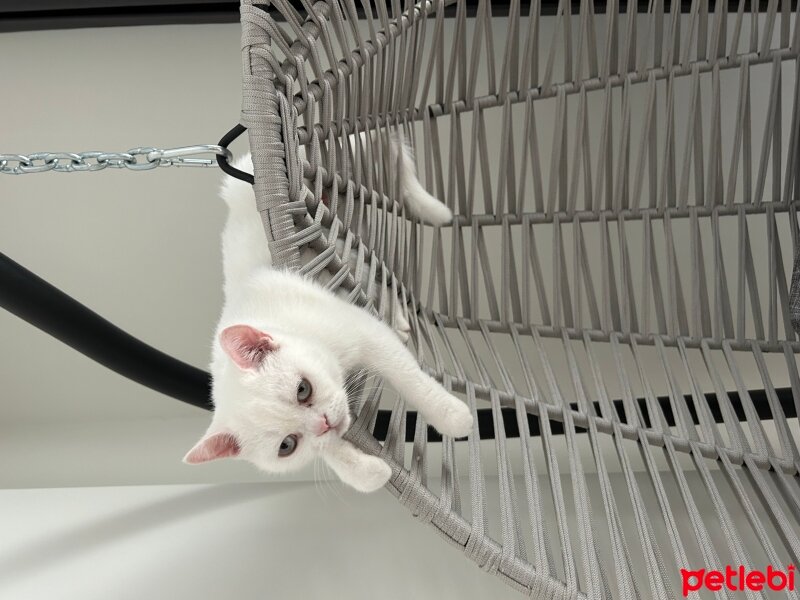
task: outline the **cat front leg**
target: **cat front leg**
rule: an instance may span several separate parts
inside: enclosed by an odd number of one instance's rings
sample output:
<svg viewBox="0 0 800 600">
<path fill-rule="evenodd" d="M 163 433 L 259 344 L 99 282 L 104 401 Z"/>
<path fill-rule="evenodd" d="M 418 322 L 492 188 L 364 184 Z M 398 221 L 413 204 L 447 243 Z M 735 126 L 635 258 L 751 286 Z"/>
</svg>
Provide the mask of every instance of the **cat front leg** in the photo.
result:
<svg viewBox="0 0 800 600">
<path fill-rule="evenodd" d="M 473 417 L 467 404 L 451 394 L 436 380 L 417 367 L 417 372 L 405 378 L 401 377 L 395 379 L 387 378 L 393 386 L 407 402 L 416 407 L 428 423 L 442 434 L 455 438 L 466 437 L 472 431 Z"/>
<path fill-rule="evenodd" d="M 440 383 L 423 371 L 411 353 L 387 326 L 373 318 L 363 314 L 362 319 L 369 319 L 362 330 L 363 340 L 361 347 L 365 350 L 361 357 L 363 366 L 375 371 L 387 381 L 401 396 L 404 400 L 413 406 L 422 414 L 426 421 L 443 434 L 453 437 L 465 437 L 472 431 L 473 418 L 469 407 L 459 399 L 448 392 Z"/>
<path fill-rule="evenodd" d="M 378 457 L 367 454 L 362 451 L 346 440 L 336 439 L 326 450 L 322 457 L 344 483 L 361 492 L 368 493 L 378 490 L 388 482 L 392 474 L 391 469 L 387 463 Z"/>
</svg>

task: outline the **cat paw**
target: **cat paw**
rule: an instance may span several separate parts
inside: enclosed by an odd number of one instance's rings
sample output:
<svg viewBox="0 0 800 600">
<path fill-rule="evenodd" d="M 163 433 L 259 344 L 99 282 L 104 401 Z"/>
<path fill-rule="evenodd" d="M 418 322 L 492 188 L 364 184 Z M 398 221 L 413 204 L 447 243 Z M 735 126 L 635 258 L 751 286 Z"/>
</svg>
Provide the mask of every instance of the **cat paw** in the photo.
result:
<svg viewBox="0 0 800 600">
<path fill-rule="evenodd" d="M 445 424 L 444 428 L 439 431 L 454 438 L 465 437 L 471 433 L 473 425 L 473 416 L 469 406 L 460 400 L 453 397 L 453 406 L 446 411 Z"/>
<path fill-rule="evenodd" d="M 395 327 L 395 332 L 398 337 L 403 344 L 407 344 L 410 338 L 410 328 L 404 329 L 399 327 Z"/>
<path fill-rule="evenodd" d="M 390 466 L 380 458 L 372 455 L 366 454 L 346 440 L 339 439 L 332 442 L 326 453 L 321 456 L 338 476 L 342 482 L 358 491 L 366 493 L 375 491 L 386 485 L 392 474 Z"/>
<path fill-rule="evenodd" d="M 473 416 L 469 406 L 457 398 L 448 394 L 449 400 L 446 405 L 442 409 L 438 410 L 435 418 L 429 419 L 429 421 L 441 434 L 456 438 L 466 437 L 472 432 L 473 422 Z"/>
<path fill-rule="evenodd" d="M 453 218 L 453 214 L 450 208 L 435 198 L 426 208 L 426 211 L 423 220 L 430 225 L 439 226 L 446 225 L 452 222 Z"/>
<path fill-rule="evenodd" d="M 399 339 L 404 343 L 407 343 L 410 337 L 411 327 L 408 321 L 398 303 L 394 330 Z"/>
<path fill-rule="evenodd" d="M 386 485 L 391 477 L 392 473 L 390 466 L 380 458 L 373 456 L 365 456 L 360 462 L 358 472 L 354 474 L 351 481 L 346 482 L 359 492 L 368 493 L 376 491 Z"/>
</svg>

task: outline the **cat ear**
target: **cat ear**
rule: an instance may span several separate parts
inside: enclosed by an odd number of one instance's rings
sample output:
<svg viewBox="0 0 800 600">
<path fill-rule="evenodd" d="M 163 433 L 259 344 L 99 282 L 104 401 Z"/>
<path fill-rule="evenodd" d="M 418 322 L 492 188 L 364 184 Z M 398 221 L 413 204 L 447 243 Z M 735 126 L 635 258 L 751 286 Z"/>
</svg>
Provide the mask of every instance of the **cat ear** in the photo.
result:
<svg viewBox="0 0 800 600">
<path fill-rule="evenodd" d="M 220 335 L 220 342 L 222 347 L 231 359 L 242 369 L 254 369 L 260 365 L 267 353 L 277 350 L 278 346 L 270 335 L 247 325 L 235 325 L 224 329 Z"/>
<path fill-rule="evenodd" d="M 198 464 L 222 458 L 239 456 L 240 450 L 240 445 L 235 435 L 227 431 L 208 433 L 187 453 L 182 462 L 189 464 Z"/>
</svg>

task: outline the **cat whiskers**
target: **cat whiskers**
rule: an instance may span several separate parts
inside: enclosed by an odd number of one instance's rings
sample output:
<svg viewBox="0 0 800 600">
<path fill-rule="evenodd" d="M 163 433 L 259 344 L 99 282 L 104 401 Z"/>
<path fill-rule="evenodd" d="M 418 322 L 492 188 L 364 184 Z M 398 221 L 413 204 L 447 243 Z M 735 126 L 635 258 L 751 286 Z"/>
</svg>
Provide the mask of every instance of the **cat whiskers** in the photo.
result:
<svg viewBox="0 0 800 600">
<path fill-rule="evenodd" d="M 358 396 L 348 396 L 348 403 L 351 404 L 355 401 L 358 401 L 365 397 L 369 396 L 371 392 L 376 390 L 385 392 L 389 390 L 385 385 L 380 384 L 378 385 L 374 385 L 357 390 L 362 393 Z"/>
<path fill-rule="evenodd" d="M 365 369 L 359 372 L 359 376 L 354 376 L 345 383 L 344 390 L 350 412 L 353 414 L 368 392 L 380 387 L 379 385 L 369 385 L 370 383 L 374 384 L 375 379 L 371 377 L 378 373 L 371 369 L 369 370 Z"/>
<path fill-rule="evenodd" d="M 327 496 L 319 474 L 320 469 L 317 468 L 320 462 L 324 463 L 318 456 L 314 456 L 314 481 L 315 489 L 319 495 L 322 499 L 327 500 Z"/>
<path fill-rule="evenodd" d="M 379 374 L 375 369 L 369 368 L 371 369 L 363 369 L 355 373 L 345 382 L 344 389 L 349 390 L 355 389 L 359 386 L 368 381 L 372 377 Z"/>
<path fill-rule="evenodd" d="M 378 375 L 378 372 L 372 369 L 368 370 L 366 369 L 360 372 L 361 376 L 351 378 L 350 380 L 345 383 L 344 390 L 349 397 L 352 393 L 362 391 L 363 386 L 370 382 L 370 378 L 374 382 L 373 376 Z"/>
<path fill-rule="evenodd" d="M 347 503 L 341 492 L 340 481 L 328 464 L 324 461 L 322 461 L 323 469 L 327 474 L 325 479 L 335 498 L 345 505 Z"/>
</svg>

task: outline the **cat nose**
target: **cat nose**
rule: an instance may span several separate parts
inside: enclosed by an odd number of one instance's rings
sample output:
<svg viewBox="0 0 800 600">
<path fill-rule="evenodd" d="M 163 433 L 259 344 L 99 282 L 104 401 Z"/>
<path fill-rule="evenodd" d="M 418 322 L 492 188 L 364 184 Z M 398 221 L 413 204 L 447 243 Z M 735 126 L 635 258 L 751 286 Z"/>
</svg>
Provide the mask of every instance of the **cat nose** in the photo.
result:
<svg viewBox="0 0 800 600">
<path fill-rule="evenodd" d="M 332 428 L 331 424 L 329 423 L 327 415 L 323 414 L 318 426 L 317 433 L 318 436 L 322 435 L 327 432 Z"/>
</svg>

